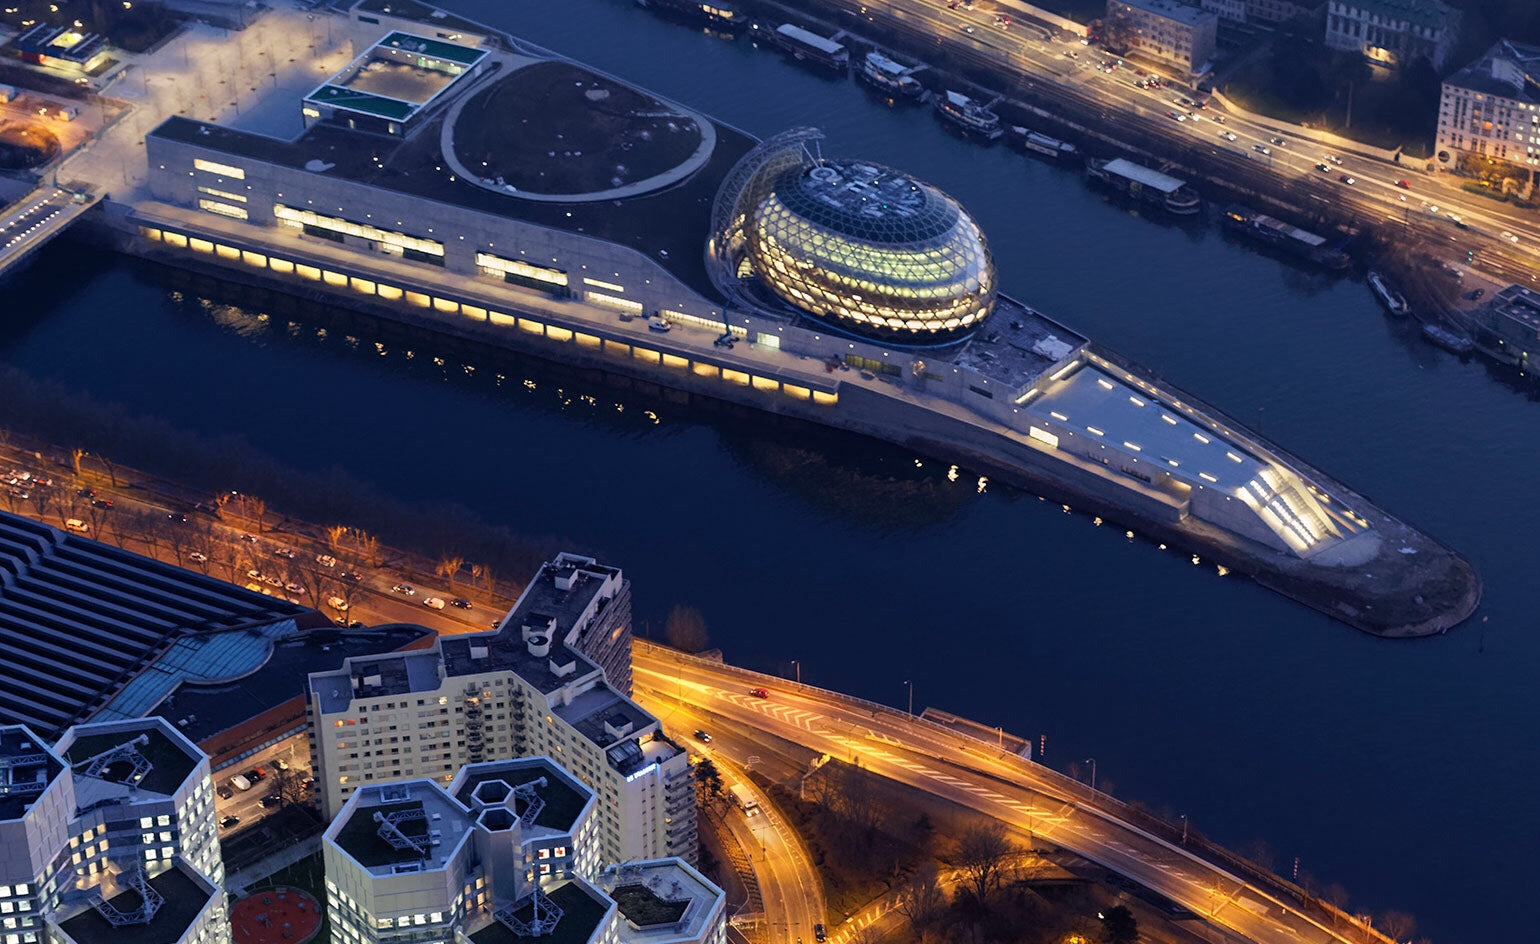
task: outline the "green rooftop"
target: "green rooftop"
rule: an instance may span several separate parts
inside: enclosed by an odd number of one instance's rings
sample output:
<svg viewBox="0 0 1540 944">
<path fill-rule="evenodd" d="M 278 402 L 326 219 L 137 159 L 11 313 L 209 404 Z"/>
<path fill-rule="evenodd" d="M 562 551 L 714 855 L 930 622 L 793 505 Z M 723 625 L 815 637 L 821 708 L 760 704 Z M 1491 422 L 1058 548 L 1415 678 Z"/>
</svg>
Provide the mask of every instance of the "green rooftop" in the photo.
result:
<svg viewBox="0 0 1540 944">
<path fill-rule="evenodd" d="M 389 47 L 417 53 L 424 57 L 445 60 L 467 66 L 473 65 L 485 57 L 486 51 L 438 40 L 430 39 L 412 34 L 396 31 L 383 38 L 376 46 Z"/>
<path fill-rule="evenodd" d="M 414 104 L 327 83 L 307 97 L 308 101 L 344 108 L 393 119 L 405 119 L 415 112 L 418 106 Z"/>
</svg>

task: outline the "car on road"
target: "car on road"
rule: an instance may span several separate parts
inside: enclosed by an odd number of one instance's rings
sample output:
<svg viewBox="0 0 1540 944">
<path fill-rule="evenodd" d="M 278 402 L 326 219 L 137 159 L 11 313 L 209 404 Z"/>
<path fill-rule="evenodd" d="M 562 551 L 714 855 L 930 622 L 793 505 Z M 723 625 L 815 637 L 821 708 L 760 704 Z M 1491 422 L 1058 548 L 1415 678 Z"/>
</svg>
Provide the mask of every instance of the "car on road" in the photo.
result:
<svg viewBox="0 0 1540 944">
<path fill-rule="evenodd" d="M 1339 181 L 1349 186 L 1356 184 L 1356 178 L 1350 175 L 1344 174 L 1339 176 Z"/>
<path fill-rule="evenodd" d="M 258 543 L 258 538 L 248 533 L 242 533 L 240 536 L 240 540 L 254 544 Z"/>
<path fill-rule="evenodd" d="M 1238 140 L 1237 135 L 1231 132 L 1221 130 L 1219 133 L 1219 137 L 1229 142 L 1234 142 Z"/>
<path fill-rule="evenodd" d="M 336 566 L 337 562 L 336 558 L 330 555 L 324 554 L 316 555 L 315 561 L 320 565 L 328 568 L 332 568 Z"/>
<path fill-rule="evenodd" d="M 70 518 L 65 523 L 66 529 L 77 533 L 88 533 L 90 529 L 88 525 L 80 519 Z"/>
<path fill-rule="evenodd" d="M 1334 155 L 1326 155 L 1326 160 L 1334 165 L 1340 166 L 1343 164 L 1343 160 L 1339 157 Z"/>
<path fill-rule="evenodd" d="M 259 802 L 263 808 L 270 809 L 282 805 L 282 799 L 279 795 L 273 794 L 269 794 L 262 797 Z"/>
<path fill-rule="evenodd" d="M 446 603 L 443 599 L 435 597 L 427 597 L 422 600 L 422 605 L 431 609 L 438 610 L 444 609 Z"/>
<path fill-rule="evenodd" d="M 468 610 L 473 609 L 473 603 L 469 599 L 461 597 L 457 597 L 450 600 L 449 604 L 459 609 Z"/>
<path fill-rule="evenodd" d="M 1503 231 L 1498 235 L 1502 238 L 1516 244 L 1519 242 L 1519 237 L 1516 235 L 1508 231 Z"/>
<path fill-rule="evenodd" d="M 970 34 L 974 34 L 976 31 L 975 27 L 971 25 L 967 25 L 961 28 L 965 33 Z"/>
<path fill-rule="evenodd" d="M 88 487 L 84 487 L 79 490 L 78 494 L 82 497 L 90 499 L 94 499 L 98 493 L 95 488 Z"/>
<path fill-rule="evenodd" d="M 327 599 L 327 605 L 340 612 L 347 612 L 350 607 L 348 603 L 343 598 L 336 596 L 332 596 Z"/>
<path fill-rule="evenodd" d="M 996 15 L 994 22 L 995 26 L 1003 30 L 1008 30 L 1011 24 L 1011 20 L 1009 16 L 1003 15 Z"/>
<path fill-rule="evenodd" d="M 825 925 L 821 923 L 814 924 L 814 931 L 815 941 L 821 944 L 827 940 Z"/>
<path fill-rule="evenodd" d="M 185 513 L 169 512 L 166 516 L 168 520 L 172 521 L 174 523 L 185 524 L 188 519 Z"/>
<path fill-rule="evenodd" d="M 1483 288 L 1477 288 L 1465 294 L 1465 298 L 1472 301 L 1478 301 L 1484 296 L 1485 292 Z"/>
<path fill-rule="evenodd" d="M 1187 116 L 1174 110 L 1169 110 L 1165 113 L 1167 117 L 1180 122 L 1183 122 L 1187 120 Z"/>
<path fill-rule="evenodd" d="M 91 501 L 93 507 L 106 509 L 114 506 L 114 500 L 110 498 L 98 498 Z"/>
<path fill-rule="evenodd" d="M 1280 147 L 1286 147 L 1287 143 L 1285 139 L 1275 136 L 1270 139 L 1270 143 L 1275 146 Z"/>
<path fill-rule="evenodd" d="M 234 792 L 228 785 L 222 785 L 217 788 L 217 795 L 223 799 L 229 799 L 233 797 Z"/>
<path fill-rule="evenodd" d="M 230 815 L 224 817 L 219 820 L 219 825 L 221 829 L 230 829 L 242 822 L 238 816 Z"/>
<path fill-rule="evenodd" d="M 1210 119 L 1220 124 L 1226 124 L 1226 117 L 1221 114 L 1213 114 Z"/>
<path fill-rule="evenodd" d="M 207 555 L 200 551 L 191 551 L 188 556 L 191 561 L 199 563 L 206 563 L 209 559 Z"/>
<path fill-rule="evenodd" d="M 391 592 L 406 596 L 414 596 L 417 590 L 409 584 L 402 583 L 391 586 Z"/>
<path fill-rule="evenodd" d="M 1395 181 L 1395 186 L 1399 188 L 1406 189 L 1410 190 L 1410 186 L 1409 181 L 1403 179 Z"/>
<path fill-rule="evenodd" d="M 282 547 L 273 552 L 278 556 L 291 560 L 297 559 L 298 554 L 294 549 L 286 547 Z"/>
<path fill-rule="evenodd" d="M 339 578 L 350 582 L 357 583 L 361 582 L 363 576 L 355 572 L 343 572 L 338 574 Z"/>
<path fill-rule="evenodd" d="M 1458 228 L 1467 230 L 1468 226 L 1460 216 L 1454 213 L 1448 213 L 1448 218 Z"/>
<path fill-rule="evenodd" d="M 755 697 L 762 698 L 768 698 L 769 694 L 767 690 L 761 687 L 758 687 L 750 689 L 749 694 Z"/>
<path fill-rule="evenodd" d="M 1331 170 L 1330 166 L 1323 162 L 1315 164 L 1315 169 L 1320 172 L 1329 173 Z"/>
<path fill-rule="evenodd" d="M 1265 144 L 1258 143 L 1258 144 L 1253 145 L 1253 150 L 1265 156 L 1271 156 L 1271 149 Z"/>
<path fill-rule="evenodd" d="M 711 735 L 703 729 L 697 729 L 694 733 L 694 737 L 698 740 L 704 743 L 709 743 L 712 739 Z"/>
</svg>

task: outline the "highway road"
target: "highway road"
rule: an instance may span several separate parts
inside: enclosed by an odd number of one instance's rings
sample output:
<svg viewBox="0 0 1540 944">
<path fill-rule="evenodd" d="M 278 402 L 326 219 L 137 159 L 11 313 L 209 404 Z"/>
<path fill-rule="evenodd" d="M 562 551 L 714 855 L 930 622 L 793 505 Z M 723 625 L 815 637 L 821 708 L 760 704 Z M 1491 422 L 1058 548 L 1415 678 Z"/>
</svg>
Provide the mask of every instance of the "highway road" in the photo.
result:
<svg viewBox="0 0 1540 944">
<path fill-rule="evenodd" d="M 948 9 L 943 0 L 833 0 L 833 5 L 876 23 L 950 46 L 953 53 L 1003 74 L 1008 97 L 1029 93 L 1058 99 L 1058 116 L 1070 122 L 1117 123 L 1145 132 L 1160 134 L 1208 156 L 1226 158 L 1235 169 L 1269 174 L 1282 184 L 1302 184 L 1325 204 L 1350 207 L 1371 221 L 1400 221 L 1429 240 L 1426 247 L 1444 261 L 1465 265 L 1465 249 L 1478 246 L 1478 266 L 1534 282 L 1536 257 L 1540 255 L 1540 224 L 1534 214 L 1459 189 L 1460 178 L 1431 175 L 1419 169 L 1423 162 L 1398 163 L 1366 152 L 1374 150 L 1337 136 L 1226 107 L 1216 98 L 1204 109 L 1181 99 L 1202 98 L 1171 87 L 1139 88 L 1137 82 L 1170 78 L 1144 63 L 1125 62 L 1077 41 L 1057 42 L 1048 31 L 1018 18 L 1009 28 L 999 28 L 994 12 Z"/>
<path fill-rule="evenodd" d="M 665 719 L 685 713 L 722 732 L 750 729 L 858 764 L 871 772 L 954 801 L 1075 852 L 1156 891 L 1244 939 L 1262 944 L 1328 943 L 1349 941 L 1273 889 L 1262 889 L 1172 843 L 1120 819 L 1119 803 L 1087 790 L 1046 769 L 968 737 L 847 696 L 686 657 L 639 640 L 633 650 L 637 699 Z M 756 697 L 749 692 L 760 685 L 769 690 L 769 698 Z"/>
</svg>

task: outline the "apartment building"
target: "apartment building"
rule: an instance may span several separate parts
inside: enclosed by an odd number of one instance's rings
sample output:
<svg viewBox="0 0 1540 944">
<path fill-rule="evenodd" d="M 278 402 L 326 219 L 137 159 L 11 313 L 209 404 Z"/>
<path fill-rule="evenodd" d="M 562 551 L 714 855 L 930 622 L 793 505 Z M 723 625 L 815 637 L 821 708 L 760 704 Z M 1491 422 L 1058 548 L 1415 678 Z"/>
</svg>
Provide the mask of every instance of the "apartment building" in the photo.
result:
<svg viewBox="0 0 1540 944">
<path fill-rule="evenodd" d="M 630 616 L 618 617 L 627 600 L 618 570 L 599 579 L 591 562 L 581 567 L 544 566 L 496 631 L 440 638 L 432 649 L 346 660 L 340 670 L 311 674 L 307 687 L 313 767 L 323 813 L 334 816 L 355 790 L 375 782 L 424 777 L 448 784 L 464 765 L 534 755 L 552 756 L 599 795 L 601 857 L 607 863 L 678 855 L 692 862 L 697 851 L 693 775 L 687 752 L 666 736 L 659 721 L 610 684 L 603 669 L 580 649 L 586 645 L 613 661 Z"/>
<path fill-rule="evenodd" d="M 1435 153 L 1444 168 L 1456 169 L 1464 155 L 1478 155 L 1507 161 L 1530 169 L 1532 177 L 1540 154 L 1540 46 L 1525 45 L 1502 39 L 1473 62 L 1449 76 L 1443 83 Z"/>
<path fill-rule="evenodd" d="M 1442 69 L 1458 41 L 1460 24 L 1460 12 L 1440 0 L 1329 0 L 1325 25 L 1325 40 L 1328 47 L 1345 51 L 1358 50 L 1372 61 L 1388 66 L 1398 66 L 1420 57 L 1427 58 L 1435 69 Z"/>
<path fill-rule="evenodd" d="M 208 757 L 163 719 L 157 717 L 74 726 L 51 748 L 25 726 L 0 727 L 0 944 L 90 944 L 124 938 L 170 944 L 225 944 L 230 938 Z"/>
<path fill-rule="evenodd" d="M 448 789 L 429 778 L 370 784 L 354 791 L 322 839 L 333 944 L 451 944 L 508 944 L 531 936 L 579 944 L 725 944 L 725 894 L 683 861 L 673 857 L 599 869 L 596 795 L 549 758 L 535 757 L 466 766 Z"/>
<path fill-rule="evenodd" d="M 1140 54 L 1162 63 L 1174 66 L 1190 75 L 1200 74 L 1212 62 L 1215 53 L 1218 17 L 1214 12 L 1174 0 L 1107 0 L 1108 41 L 1127 46 L 1130 54 Z"/>
</svg>

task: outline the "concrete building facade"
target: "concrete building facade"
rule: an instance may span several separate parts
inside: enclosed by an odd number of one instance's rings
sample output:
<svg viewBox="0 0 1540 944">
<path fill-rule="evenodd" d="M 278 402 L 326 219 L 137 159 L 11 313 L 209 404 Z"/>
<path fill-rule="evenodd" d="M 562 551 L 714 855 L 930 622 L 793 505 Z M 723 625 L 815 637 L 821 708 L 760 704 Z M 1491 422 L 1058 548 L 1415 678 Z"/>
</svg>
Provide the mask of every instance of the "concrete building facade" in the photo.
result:
<svg viewBox="0 0 1540 944">
<path fill-rule="evenodd" d="M 1127 45 L 1131 54 L 1141 54 L 1162 63 L 1172 65 L 1191 75 L 1201 74 L 1213 60 L 1216 47 L 1218 16 L 1209 9 L 1169 0 L 1107 0 L 1107 17 L 1110 38 Z"/>
<path fill-rule="evenodd" d="M 158 717 L 75 726 L 52 749 L 23 726 L 0 727 L 0 944 L 104 941 L 108 936 L 142 932 L 159 941 L 193 944 L 221 944 L 230 940 L 209 759 L 165 720 Z"/>
<path fill-rule="evenodd" d="M 536 754 L 553 756 L 600 796 L 600 847 L 605 862 L 696 854 L 695 798 L 688 753 L 666 736 L 659 721 L 607 682 L 604 670 L 582 651 L 585 645 L 618 662 L 614 648 L 629 624 L 628 594 L 622 574 L 583 558 L 564 556 L 542 568 L 496 631 L 441 638 L 431 650 L 347 660 L 338 671 L 311 674 L 308 689 L 313 768 L 323 812 L 332 816 L 355 790 L 378 781 L 427 777 L 447 784 L 464 765 Z"/>
<path fill-rule="evenodd" d="M 1328 47 L 1346 51 L 1358 50 L 1372 61 L 1387 66 L 1398 66 L 1420 57 L 1427 58 L 1435 69 L 1442 69 L 1458 41 L 1460 22 L 1460 12 L 1440 0 L 1329 0 L 1325 25 L 1325 40 Z"/>
<path fill-rule="evenodd" d="M 547 756 L 467 765 L 448 788 L 426 778 L 371 784 L 354 791 L 323 837 L 328 907 L 334 944 L 417 944 L 508 944 L 533 936 L 583 944 L 722 944 L 725 940 L 725 894 L 677 857 L 600 868 L 597 795 Z"/>
<path fill-rule="evenodd" d="M 1501 40 L 1475 61 L 1449 76 L 1443 82 L 1435 153 L 1442 167 L 1456 169 L 1464 155 L 1481 155 L 1529 168 L 1532 177 L 1540 158 L 1540 47 Z"/>
</svg>

